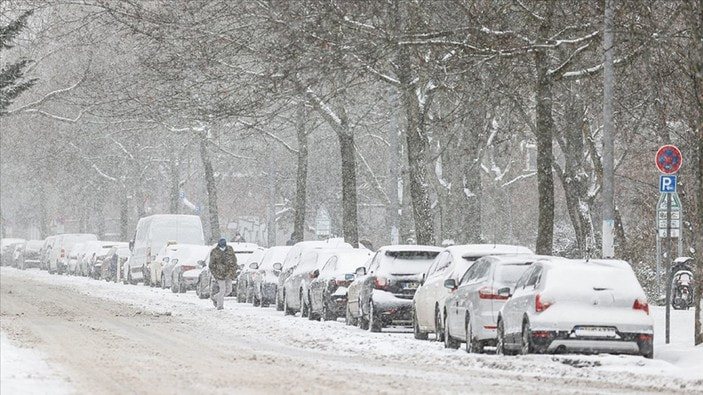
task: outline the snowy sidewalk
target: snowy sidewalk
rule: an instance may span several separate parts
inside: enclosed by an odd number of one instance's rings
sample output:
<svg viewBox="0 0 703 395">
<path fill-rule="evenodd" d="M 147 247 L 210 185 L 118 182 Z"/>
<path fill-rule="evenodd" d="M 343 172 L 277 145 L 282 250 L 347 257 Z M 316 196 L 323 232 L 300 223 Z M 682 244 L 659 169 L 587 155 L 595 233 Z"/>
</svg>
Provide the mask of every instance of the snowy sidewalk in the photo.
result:
<svg viewBox="0 0 703 395">
<path fill-rule="evenodd" d="M 8 340 L 4 333 L 0 333 L 0 393 L 4 395 L 23 394 L 67 394 L 71 392 L 71 385 L 59 375 L 47 362 L 43 354 L 33 349 L 17 347 Z"/>
</svg>

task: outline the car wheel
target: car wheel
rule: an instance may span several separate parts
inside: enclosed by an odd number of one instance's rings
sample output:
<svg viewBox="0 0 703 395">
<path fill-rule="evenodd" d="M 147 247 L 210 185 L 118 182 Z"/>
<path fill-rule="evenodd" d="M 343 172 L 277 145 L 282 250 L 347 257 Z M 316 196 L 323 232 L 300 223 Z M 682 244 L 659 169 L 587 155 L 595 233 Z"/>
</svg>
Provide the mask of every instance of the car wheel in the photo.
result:
<svg viewBox="0 0 703 395">
<path fill-rule="evenodd" d="M 436 307 L 435 310 L 435 340 L 438 341 L 443 341 L 444 339 L 444 334 L 442 326 L 442 321 L 440 311 L 438 307 Z"/>
<path fill-rule="evenodd" d="M 166 289 L 166 285 L 165 278 L 162 272 L 160 283 L 160 285 L 162 289 Z"/>
<path fill-rule="evenodd" d="M 500 318 L 497 324 L 497 332 L 496 355 L 513 355 L 505 348 L 505 341 L 504 326 L 503 322 Z"/>
<path fill-rule="evenodd" d="M 467 353 L 483 353 L 483 348 L 481 342 L 475 339 L 473 333 L 473 326 L 470 319 L 467 319 L 466 326 L 465 325 L 466 333 L 466 340 L 465 349 Z"/>
<path fill-rule="evenodd" d="M 320 320 L 320 315 L 313 312 L 312 303 L 310 296 L 308 296 L 308 316 L 309 320 Z"/>
<path fill-rule="evenodd" d="M 416 312 L 415 306 L 413 304 L 412 316 L 413 334 L 415 339 L 422 340 L 427 340 L 428 338 L 428 334 L 424 332 L 420 331 L 419 324 L 416 317 L 417 313 Z"/>
<path fill-rule="evenodd" d="M 284 315 L 294 315 L 293 309 L 289 308 L 287 297 L 287 295 L 284 291 L 283 296 L 283 305 Z"/>
<path fill-rule="evenodd" d="M 301 318 L 305 318 L 309 315 L 307 306 L 306 306 L 304 298 L 301 291 L 300 298 L 300 306 Z"/>
<path fill-rule="evenodd" d="M 444 344 L 445 348 L 454 349 L 458 349 L 460 345 L 459 341 L 452 338 L 449 332 L 448 326 L 445 320 L 443 327 L 444 329 Z"/>
<path fill-rule="evenodd" d="M 361 309 L 361 300 L 358 301 L 359 310 L 358 325 L 360 329 L 364 330 L 368 330 L 369 328 L 369 323 Z"/>
<path fill-rule="evenodd" d="M 521 339 L 520 355 L 526 355 L 532 352 L 533 348 L 531 338 L 531 333 L 529 323 L 527 321 L 523 323 Z"/>
<path fill-rule="evenodd" d="M 131 270 L 128 270 L 127 279 L 128 283 L 132 285 L 136 285 L 137 284 L 136 281 L 134 281 L 131 275 Z"/>
<path fill-rule="evenodd" d="M 178 281 L 179 289 L 179 293 L 186 293 L 187 291 L 186 285 L 184 281 L 183 283 L 181 276 L 179 275 Z"/>
<path fill-rule="evenodd" d="M 381 319 L 379 315 L 375 310 L 373 301 L 369 301 L 369 332 L 381 332 L 383 326 Z"/>
<path fill-rule="evenodd" d="M 178 293 L 179 290 L 177 280 L 172 278 L 171 285 L 170 290 L 171 288 L 172 293 Z"/>
<path fill-rule="evenodd" d="M 279 311 L 283 311 L 283 303 L 280 299 L 277 291 L 275 297 L 276 310 Z"/>
</svg>

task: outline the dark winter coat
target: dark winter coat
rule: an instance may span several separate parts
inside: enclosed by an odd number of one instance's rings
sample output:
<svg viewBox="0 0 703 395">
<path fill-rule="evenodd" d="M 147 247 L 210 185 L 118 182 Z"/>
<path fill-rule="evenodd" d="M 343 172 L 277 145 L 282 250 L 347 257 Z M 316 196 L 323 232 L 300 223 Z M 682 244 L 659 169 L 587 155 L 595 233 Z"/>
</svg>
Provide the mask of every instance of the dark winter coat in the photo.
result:
<svg viewBox="0 0 703 395">
<path fill-rule="evenodd" d="M 223 251 L 216 247 L 211 251 L 210 256 L 209 270 L 214 278 L 220 280 L 228 279 L 232 280 L 236 277 L 237 271 L 237 259 L 233 249 L 231 246 L 226 246 L 225 250 Z"/>
</svg>

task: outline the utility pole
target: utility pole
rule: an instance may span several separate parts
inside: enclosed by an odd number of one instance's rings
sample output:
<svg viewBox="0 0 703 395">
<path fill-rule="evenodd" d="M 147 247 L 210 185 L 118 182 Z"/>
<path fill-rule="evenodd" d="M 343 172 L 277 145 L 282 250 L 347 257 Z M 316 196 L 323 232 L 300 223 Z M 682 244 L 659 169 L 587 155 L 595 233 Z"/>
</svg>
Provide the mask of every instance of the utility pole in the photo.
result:
<svg viewBox="0 0 703 395">
<path fill-rule="evenodd" d="M 614 248 L 614 160 L 613 156 L 614 146 L 614 119 L 613 101 L 615 81 L 613 59 L 614 42 L 613 21 L 613 13 L 614 0 L 605 0 L 604 38 L 603 47 L 604 54 L 603 107 L 603 170 L 604 174 L 603 183 L 602 248 L 603 258 L 611 258 L 615 257 Z"/>
</svg>

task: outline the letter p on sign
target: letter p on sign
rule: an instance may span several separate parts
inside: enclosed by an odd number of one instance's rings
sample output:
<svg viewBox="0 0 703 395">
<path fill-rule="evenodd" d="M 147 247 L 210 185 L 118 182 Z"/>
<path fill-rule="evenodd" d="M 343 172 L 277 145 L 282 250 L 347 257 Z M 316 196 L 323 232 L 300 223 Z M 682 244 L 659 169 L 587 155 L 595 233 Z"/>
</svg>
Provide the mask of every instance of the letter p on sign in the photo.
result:
<svg viewBox="0 0 703 395">
<path fill-rule="evenodd" d="M 659 190 L 662 193 L 672 193 L 676 192 L 676 187 L 677 179 L 675 175 L 660 175 Z"/>
</svg>

